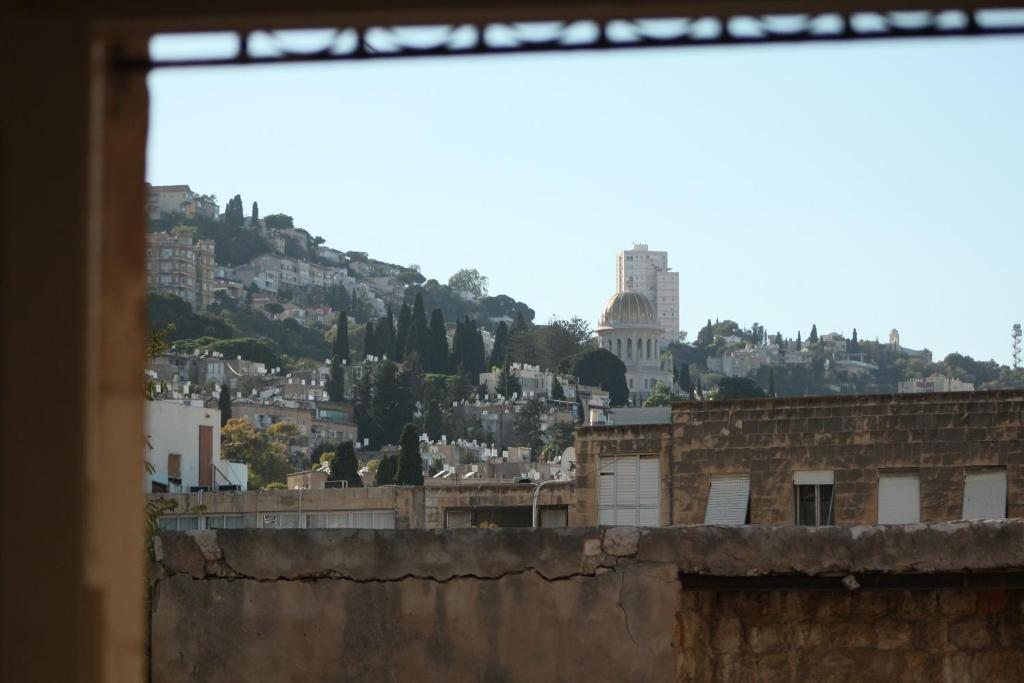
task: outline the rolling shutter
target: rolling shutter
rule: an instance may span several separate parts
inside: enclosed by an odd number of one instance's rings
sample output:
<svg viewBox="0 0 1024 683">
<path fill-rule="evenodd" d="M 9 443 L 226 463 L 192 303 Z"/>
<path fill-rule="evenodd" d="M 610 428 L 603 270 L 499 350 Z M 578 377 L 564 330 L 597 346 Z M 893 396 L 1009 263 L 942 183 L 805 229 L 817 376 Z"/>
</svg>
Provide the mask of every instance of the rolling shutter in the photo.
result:
<svg viewBox="0 0 1024 683">
<path fill-rule="evenodd" d="M 660 526 L 660 466 L 658 457 L 641 457 L 634 455 L 621 456 L 606 456 L 601 458 L 598 476 L 599 524 L 627 526 Z"/>
<path fill-rule="evenodd" d="M 880 475 L 878 493 L 878 524 L 911 524 L 920 522 L 920 502 L 919 479 L 917 475 L 905 474 L 901 475 Z"/>
<path fill-rule="evenodd" d="M 963 505 L 963 519 L 967 520 L 976 519 L 1002 519 L 1006 517 L 1006 506 L 1007 484 L 1005 471 L 988 471 L 968 473 L 965 478 Z"/>
<path fill-rule="evenodd" d="M 472 526 L 472 510 L 448 510 L 446 513 L 446 528 L 468 528 Z"/>
<path fill-rule="evenodd" d="M 749 500 L 750 479 L 748 475 L 712 476 L 705 518 L 705 524 L 719 525 L 742 525 L 746 523 Z"/>
</svg>

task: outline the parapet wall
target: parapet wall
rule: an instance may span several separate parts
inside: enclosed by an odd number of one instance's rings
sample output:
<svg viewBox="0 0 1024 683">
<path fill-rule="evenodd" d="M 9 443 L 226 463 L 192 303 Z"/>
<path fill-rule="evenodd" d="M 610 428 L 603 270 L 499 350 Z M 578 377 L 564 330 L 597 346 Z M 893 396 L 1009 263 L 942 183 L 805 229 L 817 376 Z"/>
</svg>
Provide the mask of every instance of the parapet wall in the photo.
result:
<svg viewBox="0 0 1024 683">
<path fill-rule="evenodd" d="M 498 681 L 621 680 L 627 681 L 850 680 L 1016 680 L 1024 660 L 1024 520 L 920 526 L 831 528 L 763 527 L 590 528 L 429 531 L 311 530 L 255 530 L 167 533 L 159 537 L 153 575 L 151 672 L 153 682 L 265 680 Z"/>
</svg>

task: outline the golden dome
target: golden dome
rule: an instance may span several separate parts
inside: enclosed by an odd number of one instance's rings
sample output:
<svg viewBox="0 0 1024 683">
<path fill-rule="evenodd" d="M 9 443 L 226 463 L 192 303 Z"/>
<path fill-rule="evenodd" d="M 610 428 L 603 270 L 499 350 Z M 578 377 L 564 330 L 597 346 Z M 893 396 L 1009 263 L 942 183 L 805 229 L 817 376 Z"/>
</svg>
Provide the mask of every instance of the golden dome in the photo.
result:
<svg viewBox="0 0 1024 683">
<path fill-rule="evenodd" d="M 625 291 L 617 293 L 609 299 L 599 320 L 599 327 L 610 327 L 638 325 L 643 326 L 658 326 L 656 311 L 652 303 L 642 293 Z"/>
</svg>

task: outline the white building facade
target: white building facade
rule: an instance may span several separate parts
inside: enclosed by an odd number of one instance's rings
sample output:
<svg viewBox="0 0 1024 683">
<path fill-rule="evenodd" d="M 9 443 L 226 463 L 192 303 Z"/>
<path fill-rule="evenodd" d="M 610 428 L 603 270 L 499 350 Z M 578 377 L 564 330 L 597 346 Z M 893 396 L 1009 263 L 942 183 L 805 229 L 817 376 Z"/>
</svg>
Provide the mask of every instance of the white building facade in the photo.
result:
<svg viewBox="0 0 1024 683">
<path fill-rule="evenodd" d="M 647 244 L 634 244 L 633 249 L 623 251 L 618 254 L 616 262 L 616 292 L 637 292 L 644 295 L 654 307 L 656 320 L 662 329 L 662 347 L 677 340 L 679 333 L 679 274 L 669 269 L 667 251 L 650 251 Z"/>
<path fill-rule="evenodd" d="M 149 466 L 145 476 L 144 491 L 148 493 L 185 493 L 202 488 L 208 490 L 221 490 L 228 488 L 247 489 L 248 467 L 244 464 L 221 460 L 220 450 L 221 444 L 220 410 L 182 401 L 155 400 L 146 403 L 146 431 L 148 446 L 145 452 L 145 459 Z"/>
<path fill-rule="evenodd" d="M 598 322 L 597 333 L 600 346 L 616 355 L 625 364 L 628 389 L 635 402 L 640 402 L 650 394 L 656 383 L 661 382 L 670 387 L 673 383 L 673 372 L 670 352 L 662 354 L 660 344 L 665 332 L 658 322 L 657 313 L 652 303 L 641 292 L 617 292 L 608 302 Z"/>
</svg>

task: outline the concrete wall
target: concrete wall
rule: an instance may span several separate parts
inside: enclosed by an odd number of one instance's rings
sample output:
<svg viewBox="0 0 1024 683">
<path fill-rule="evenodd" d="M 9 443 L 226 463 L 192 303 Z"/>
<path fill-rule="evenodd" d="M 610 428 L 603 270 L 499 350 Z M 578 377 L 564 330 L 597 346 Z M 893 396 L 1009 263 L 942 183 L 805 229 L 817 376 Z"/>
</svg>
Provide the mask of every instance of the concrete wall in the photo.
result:
<svg viewBox="0 0 1024 683">
<path fill-rule="evenodd" d="M 703 523 L 711 476 L 722 474 L 750 475 L 750 515 L 752 524 L 794 524 L 794 470 L 830 470 L 835 476 L 835 522 L 840 525 L 877 523 L 879 473 L 889 470 L 918 473 L 920 481 L 920 518 L 922 522 L 958 520 L 962 513 L 965 468 L 997 467 L 1006 469 L 1008 517 L 1024 517 L 1024 391 L 834 397 L 686 403 L 673 406 L 671 427 L 592 427 L 578 431 L 577 505 L 581 525 L 597 523 L 597 477 L 592 476 L 598 456 L 614 454 L 654 454 L 660 457 L 662 525 Z"/>
<path fill-rule="evenodd" d="M 371 531 L 251 531 L 170 533 L 159 537 L 152 575 L 152 674 L 154 683 L 254 680 L 509 681 L 565 680 L 684 681 L 867 680 L 1015 681 L 1024 667 L 1024 520 L 907 527 L 803 528 L 678 527 L 669 529 L 589 528 L 547 530 Z"/>
</svg>

